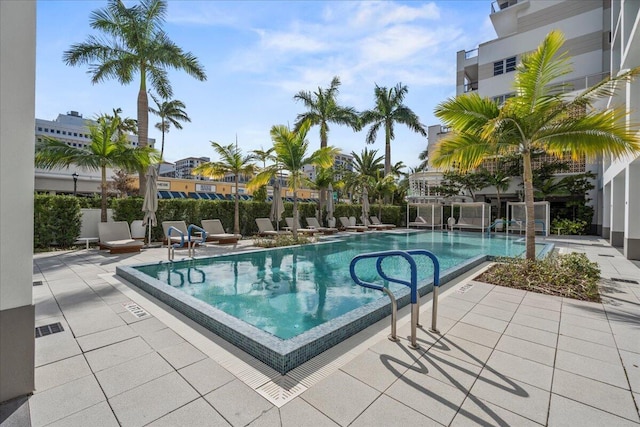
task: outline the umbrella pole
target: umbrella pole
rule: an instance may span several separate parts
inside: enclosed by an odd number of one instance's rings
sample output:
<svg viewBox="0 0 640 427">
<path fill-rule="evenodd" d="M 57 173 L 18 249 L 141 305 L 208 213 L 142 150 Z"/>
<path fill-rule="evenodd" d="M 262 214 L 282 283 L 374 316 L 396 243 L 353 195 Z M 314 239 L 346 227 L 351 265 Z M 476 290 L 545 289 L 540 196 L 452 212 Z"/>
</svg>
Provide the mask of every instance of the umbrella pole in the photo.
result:
<svg viewBox="0 0 640 427">
<path fill-rule="evenodd" d="M 148 231 L 149 235 L 148 240 L 148 247 L 151 247 L 152 236 L 151 233 L 152 233 L 151 226 L 151 221 L 147 221 L 149 222 L 148 227 Z"/>
</svg>

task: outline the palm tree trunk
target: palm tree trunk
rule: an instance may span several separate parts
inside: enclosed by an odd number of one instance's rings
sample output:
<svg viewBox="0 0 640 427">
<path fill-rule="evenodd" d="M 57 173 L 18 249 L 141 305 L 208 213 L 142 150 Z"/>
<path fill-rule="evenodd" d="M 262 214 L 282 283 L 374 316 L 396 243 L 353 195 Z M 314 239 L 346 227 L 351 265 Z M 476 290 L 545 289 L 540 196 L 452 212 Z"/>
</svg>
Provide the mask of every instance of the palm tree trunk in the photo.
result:
<svg viewBox="0 0 640 427">
<path fill-rule="evenodd" d="M 298 209 L 297 192 L 294 188 L 293 195 L 293 212 L 292 210 L 293 216 L 293 224 L 292 231 L 294 240 L 297 241 L 297 238 Z"/>
<path fill-rule="evenodd" d="M 390 127 L 388 123 L 385 129 L 385 165 L 384 169 L 385 177 L 391 173 L 391 144 Z"/>
<path fill-rule="evenodd" d="M 326 205 L 327 193 L 328 195 L 327 189 L 323 188 L 321 188 L 319 194 L 319 209 L 318 213 L 317 218 L 320 223 L 322 223 L 323 210 Z"/>
<path fill-rule="evenodd" d="M 234 217 L 234 234 L 240 234 L 239 231 L 240 230 L 239 225 L 239 197 L 238 193 L 239 185 L 238 180 L 239 182 L 239 177 L 237 173 L 235 176 L 235 196 Z"/>
<path fill-rule="evenodd" d="M 523 164 L 524 194 L 526 218 L 526 233 L 525 237 L 526 241 L 526 260 L 535 260 L 535 218 L 534 201 L 532 179 L 532 173 L 531 156 L 530 152 L 525 152 L 523 155 Z"/>
<path fill-rule="evenodd" d="M 106 166 L 101 166 L 101 222 L 107 222 L 107 185 L 106 170 Z"/>
<path fill-rule="evenodd" d="M 165 131 L 164 124 L 163 122 L 162 134 L 161 151 L 160 162 L 164 161 L 163 160 L 163 156 L 165 143 Z"/>
<path fill-rule="evenodd" d="M 141 74 L 141 79 L 137 102 L 138 141 L 138 147 L 146 147 L 148 144 L 148 99 L 146 89 L 146 74 L 144 66 L 141 66 L 140 72 Z M 144 195 L 146 186 L 146 178 L 145 171 L 139 171 L 139 187 L 138 194 L 142 196 Z"/>
<path fill-rule="evenodd" d="M 497 217 L 497 219 L 501 219 L 501 203 L 500 190 L 496 187 L 497 198 L 498 202 Z"/>
</svg>

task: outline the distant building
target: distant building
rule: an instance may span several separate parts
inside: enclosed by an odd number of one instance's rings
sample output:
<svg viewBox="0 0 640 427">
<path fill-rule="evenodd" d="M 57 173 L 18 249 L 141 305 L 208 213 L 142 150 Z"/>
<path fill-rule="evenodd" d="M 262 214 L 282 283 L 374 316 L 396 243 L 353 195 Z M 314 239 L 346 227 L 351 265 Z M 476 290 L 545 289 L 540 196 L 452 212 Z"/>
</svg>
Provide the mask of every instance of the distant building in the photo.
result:
<svg viewBox="0 0 640 427">
<path fill-rule="evenodd" d="M 334 161 L 333 168 L 335 175 L 335 180 L 340 180 L 344 177 L 341 172 L 348 171 L 353 171 L 353 156 L 346 154 L 341 153 L 336 156 Z M 314 181 L 316 178 L 316 168 L 310 165 L 306 165 L 302 168 L 304 172 L 311 181 Z"/>
<path fill-rule="evenodd" d="M 199 175 L 192 175 L 192 172 L 195 167 L 199 166 L 204 163 L 210 162 L 210 157 L 189 157 L 175 161 L 175 178 L 183 179 L 202 180 L 208 180 L 210 178 Z"/>
<path fill-rule="evenodd" d="M 66 193 L 73 193 L 74 189 L 80 194 L 99 193 L 102 173 L 98 170 L 87 170 L 74 166 L 68 168 L 43 169 L 35 168 L 35 190 L 39 192 Z M 35 119 L 35 137 L 38 142 L 42 141 L 44 137 L 50 137 L 66 143 L 70 146 L 81 148 L 86 147 L 91 143 L 89 126 L 98 124 L 95 120 L 83 118 L 82 114 L 76 111 L 71 111 L 65 114 L 59 114 L 55 120 Z M 138 137 L 130 133 L 127 137 L 133 146 L 138 146 Z M 115 171 L 111 169 L 107 169 L 107 180 L 111 181 Z M 148 138 L 149 147 L 155 147 L 155 138 Z M 72 175 L 76 173 L 75 182 Z"/>
<path fill-rule="evenodd" d="M 174 163 L 163 161 L 159 166 L 159 172 L 158 174 L 160 177 L 175 178 L 175 174 L 176 168 Z"/>
</svg>

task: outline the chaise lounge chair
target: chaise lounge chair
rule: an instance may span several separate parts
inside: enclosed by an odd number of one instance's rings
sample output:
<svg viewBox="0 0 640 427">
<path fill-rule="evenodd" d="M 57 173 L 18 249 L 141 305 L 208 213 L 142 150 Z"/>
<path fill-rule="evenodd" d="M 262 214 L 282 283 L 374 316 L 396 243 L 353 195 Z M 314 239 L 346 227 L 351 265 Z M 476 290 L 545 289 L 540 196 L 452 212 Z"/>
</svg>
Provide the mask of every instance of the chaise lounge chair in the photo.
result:
<svg viewBox="0 0 640 427">
<path fill-rule="evenodd" d="M 100 249 L 109 249 L 110 254 L 134 252 L 140 252 L 140 250 L 143 246 L 143 242 L 132 239 L 129 224 L 125 221 L 118 221 L 116 222 L 102 222 L 98 223 L 99 244 Z"/>
<path fill-rule="evenodd" d="M 313 228 L 302 228 L 298 220 L 296 226 L 296 231 L 304 234 L 308 234 L 312 236 L 321 231 L 318 230 Z M 293 230 L 294 221 L 294 217 L 286 217 L 285 219 L 287 224 L 287 228 L 290 230 Z"/>
<path fill-rule="evenodd" d="M 382 231 L 387 230 L 390 228 L 386 225 L 382 224 L 372 224 L 369 220 L 369 219 L 365 217 L 361 217 L 363 223 L 368 229 L 376 231 Z"/>
<path fill-rule="evenodd" d="M 218 219 L 212 219 L 208 220 L 201 220 L 202 228 L 207 232 L 206 240 L 216 242 L 220 244 L 225 244 L 236 243 L 242 236 L 238 234 L 232 234 L 226 233 L 220 220 Z"/>
<path fill-rule="evenodd" d="M 378 218 L 377 216 L 370 216 L 371 221 L 372 225 L 377 226 L 383 226 L 387 229 L 394 229 L 396 226 L 393 224 L 382 223 Z"/>
<path fill-rule="evenodd" d="M 263 237 L 268 236 L 287 235 L 291 235 L 291 232 L 286 230 L 277 230 L 279 231 L 274 230 L 273 225 L 270 219 L 266 218 L 256 218 L 255 221 L 257 226 L 259 230 L 258 235 Z"/>
<path fill-rule="evenodd" d="M 335 233 L 338 232 L 338 228 L 326 227 L 321 227 L 316 217 L 307 217 L 306 220 L 309 227 L 317 230 L 325 234 L 326 235 L 330 235 Z"/>
<path fill-rule="evenodd" d="M 339 219 L 343 228 L 347 231 L 358 232 L 363 232 L 368 230 L 369 229 L 365 226 L 352 225 L 347 217 L 339 217 Z"/>
</svg>

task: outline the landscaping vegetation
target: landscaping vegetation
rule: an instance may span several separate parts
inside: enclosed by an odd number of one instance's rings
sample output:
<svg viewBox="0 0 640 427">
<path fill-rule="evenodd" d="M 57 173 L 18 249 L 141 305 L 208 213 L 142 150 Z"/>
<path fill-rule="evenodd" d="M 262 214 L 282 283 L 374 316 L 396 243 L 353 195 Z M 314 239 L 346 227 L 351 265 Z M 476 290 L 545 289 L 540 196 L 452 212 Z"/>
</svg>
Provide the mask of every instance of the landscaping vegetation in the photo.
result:
<svg viewBox="0 0 640 427">
<path fill-rule="evenodd" d="M 600 278 L 600 272 L 597 263 L 589 261 L 585 254 L 579 253 L 572 253 L 561 255 L 554 255 L 534 261 L 521 258 L 499 258 L 497 263 L 475 279 L 492 284 L 544 294 L 564 297 L 587 301 L 600 302 L 600 296 L 598 290 L 598 282 Z"/>
</svg>

